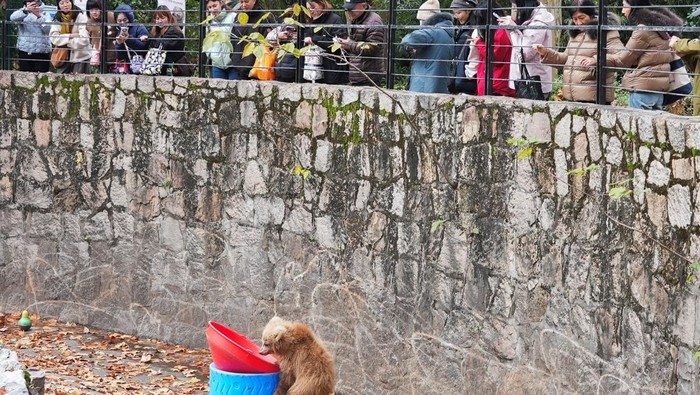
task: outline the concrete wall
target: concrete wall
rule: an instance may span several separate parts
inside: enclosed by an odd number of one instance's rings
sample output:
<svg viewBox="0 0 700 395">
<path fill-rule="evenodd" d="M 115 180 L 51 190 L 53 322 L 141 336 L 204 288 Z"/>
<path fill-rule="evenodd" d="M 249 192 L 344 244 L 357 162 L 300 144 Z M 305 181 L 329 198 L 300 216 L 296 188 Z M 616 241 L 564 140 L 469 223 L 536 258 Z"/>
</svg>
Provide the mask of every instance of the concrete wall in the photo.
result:
<svg viewBox="0 0 700 395">
<path fill-rule="evenodd" d="M 373 89 L 266 83 L 122 76 L 62 76 L 1 72 L 0 85 L 0 310 L 15 311 L 25 308 L 51 317 L 202 346 L 207 319 L 225 323 L 257 340 L 264 324 L 273 314 L 310 323 L 335 355 L 340 394 L 424 394 L 699 393 L 700 381 L 693 353 L 700 345 L 700 291 L 688 282 L 688 262 L 649 239 L 649 235 L 691 261 L 700 260 L 699 121 L 666 114 L 571 104 L 396 94 L 408 115 Z M 531 156 L 520 159 L 509 138 L 540 139 Z M 634 193 L 616 201 L 608 197 L 609 184 L 627 179 Z M 600 166 L 578 177 L 566 171 L 592 164 Z M 409 117 L 420 129 L 409 128 Z"/>
</svg>

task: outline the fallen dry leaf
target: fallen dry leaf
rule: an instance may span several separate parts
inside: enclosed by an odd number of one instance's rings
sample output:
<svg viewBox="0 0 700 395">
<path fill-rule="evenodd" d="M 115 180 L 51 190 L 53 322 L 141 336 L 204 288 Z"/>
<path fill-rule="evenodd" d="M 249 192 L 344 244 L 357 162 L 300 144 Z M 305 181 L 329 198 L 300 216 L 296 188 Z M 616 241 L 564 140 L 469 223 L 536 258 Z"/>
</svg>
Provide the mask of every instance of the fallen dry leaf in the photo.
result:
<svg viewBox="0 0 700 395">
<path fill-rule="evenodd" d="M 46 395 L 71 395 L 93 393 L 117 395 L 162 394 L 171 395 L 208 394 L 208 368 L 212 358 L 207 349 L 194 349 L 153 339 L 143 339 L 130 335 L 108 332 L 71 323 L 62 323 L 55 320 L 45 319 L 28 332 L 23 332 L 14 326 L 15 318 L 19 319 L 19 314 L 0 313 L 0 328 L 5 329 L 2 336 L 3 345 L 17 352 L 24 366 L 38 368 L 46 372 Z"/>
</svg>

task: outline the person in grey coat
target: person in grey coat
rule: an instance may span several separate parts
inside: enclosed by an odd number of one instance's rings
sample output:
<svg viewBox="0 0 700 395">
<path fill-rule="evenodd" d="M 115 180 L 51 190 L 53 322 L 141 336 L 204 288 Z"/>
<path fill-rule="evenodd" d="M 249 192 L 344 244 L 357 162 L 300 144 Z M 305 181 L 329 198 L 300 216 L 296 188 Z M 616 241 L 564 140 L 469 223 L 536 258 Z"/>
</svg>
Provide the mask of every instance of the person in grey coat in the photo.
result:
<svg viewBox="0 0 700 395">
<path fill-rule="evenodd" d="M 451 75 L 450 64 L 454 55 L 453 18 L 450 13 L 437 13 L 427 19 L 423 23 L 424 28 L 412 32 L 403 38 L 401 44 L 406 51 L 414 54 L 408 91 L 427 93 L 449 93 L 448 87 Z"/>
<path fill-rule="evenodd" d="M 51 27 L 49 19 L 43 13 L 44 5 L 41 0 L 25 0 L 23 8 L 17 10 L 11 14 L 10 20 L 16 24 L 18 28 L 17 53 L 19 60 L 19 71 L 48 72 L 50 64 L 51 44 L 48 35 Z"/>
</svg>

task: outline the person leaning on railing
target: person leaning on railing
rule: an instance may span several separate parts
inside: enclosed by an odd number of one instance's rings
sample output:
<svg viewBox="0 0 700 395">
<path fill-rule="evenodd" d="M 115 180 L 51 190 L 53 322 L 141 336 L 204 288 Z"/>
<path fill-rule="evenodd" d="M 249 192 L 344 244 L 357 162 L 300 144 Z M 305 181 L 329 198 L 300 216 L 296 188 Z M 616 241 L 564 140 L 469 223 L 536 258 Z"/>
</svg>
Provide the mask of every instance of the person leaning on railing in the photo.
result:
<svg viewBox="0 0 700 395">
<path fill-rule="evenodd" d="M 694 75 L 692 97 L 693 107 L 693 115 L 697 116 L 700 115 L 700 39 L 680 39 L 675 36 L 669 40 L 669 45 L 683 60 L 692 72 Z M 700 16 L 700 8 L 695 12 Z"/>
<path fill-rule="evenodd" d="M 56 13 L 54 19 L 54 23 L 51 27 L 49 35 L 52 44 L 57 47 L 64 47 L 68 48 L 70 53 L 69 58 L 64 64 L 56 69 L 56 73 L 87 73 L 89 65 L 89 60 L 91 56 L 90 45 L 90 36 L 87 30 L 87 18 L 80 8 L 75 5 L 72 0 L 59 0 L 58 5 L 59 9 Z"/>
<path fill-rule="evenodd" d="M 129 54 L 126 47 L 132 56 L 136 54 L 144 56 L 148 47 L 149 32 L 144 25 L 137 23 L 133 10 L 128 4 L 119 4 L 114 11 L 114 15 L 118 28 L 115 39 L 116 63 L 115 72 L 125 74 L 129 72 Z"/>
<path fill-rule="evenodd" d="M 435 0 L 429 0 L 422 4 L 416 18 L 421 22 L 422 28 L 405 35 L 401 42 L 402 49 L 412 55 L 411 72 L 408 91 L 427 93 L 449 93 L 448 87 L 450 80 L 450 64 L 453 57 L 454 44 L 452 14 L 439 12 L 439 3 Z"/>
<path fill-rule="evenodd" d="M 506 29 L 497 29 L 494 35 L 494 40 L 492 45 L 493 63 L 493 71 L 492 78 L 493 84 L 492 95 L 499 96 L 516 97 L 516 91 L 509 87 L 510 61 L 513 49 L 509 34 Z M 486 64 L 485 60 L 488 52 L 486 47 L 485 36 L 485 28 L 475 28 L 476 33 L 476 37 L 473 41 L 475 45 L 475 50 L 478 54 L 477 81 L 477 95 L 482 96 L 486 95 Z M 488 1 L 482 1 L 472 13 L 472 21 L 475 26 L 496 25 L 499 17 L 505 16 L 500 5 L 494 0 L 493 7 L 494 11 L 493 15 L 487 12 Z"/>
<path fill-rule="evenodd" d="M 230 9 L 223 0 L 207 0 L 207 10 L 212 18 L 208 23 L 208 29 L 209 33 L 221 31 L 226 33 L 226 37 L 220 37 L 227 42 L 212 45 L 212 50 L 206 53 L 212 63 L 211 73 L 213 78 L 232 80 L 236 78 L 238 74 L 232 66 L 230 49 L 232 45 L 229 33 L 233 27 L 236 19 L 236 12 Z"/>
<path fill-rule="evenodd" d="M 187 65 L 187 61 L 184 55 L 184 34 L 177 19 L 167 6 L 162 5 L 157 7 L 153 17 L 153 27 L 151 28 L 149 42 L 148 41 L 149 48 L 162 48 L 166 53 L 165 61 L 160 75 L 172 74 L 170 75 L 182 75 L 183 73 L 175 71 L 178 67 Z"/>
<path fill-rule="evenodd" d="M 555 22 L 554 16 L 537 0 L 510 0 L 516 11 L 516 19 L 514 20 L 509 16 L 499 18 L 499 25 L 511 27 L 510 36 L 513 47 L 510 63 L 510 88 L 515 89 L 514 82 L 522 78 L 520 67 L 523 64 L 530 76 L 539 76 L 542 90 L 546 99 L 551 91 L 552 68 L 541 63 L 538 53 L 532 48 L 536 43 L 547 47 L 552 47 L 552 32 L 548 29 L 528 29 L 528 27 L 537 27 L 553 26 Z M 511 28 L 516 25 L 522 26 L 522 28 Z"/>
<path fill-rule="evenodd" d="M 275 18 L 270 14 L 263 22 L 262 17 L 266 14 L 261 5 L 261 0 L 239 0 L 240 8 L 237 15 L 237 20 L 231 31 L 232 37 L 233 51 L 231 57 L 231 64 L 235 71 L 229 71 L 229 79 L 233 80 L 242 79 L 249 79 L 249 75 L 256 58 L 253 54 L 242 58 L 244 47 L 253 40 L 246 39 L 249 35 L 255 32 L 260 33 L 264 38 L 272 29 L 268 26 L 262 26 L 265 24 L 275 23 Z M 247 23 L 241 23 L 242 15 L 246 15 Z M 254 24 L 261 22 L 256 28 Z"/>
<path fill-rule="evenodd" d="M 630 91 L 629 108 L 661 110 L 663 105 L 664 93 L 669 91 L 671 84 L 670 64 L 673 59 L 673 55 L 669 48 L 669 42 L 670 36 L 668 32 L 645 30 L 634 30 L 623 51 L 606 55 L 606 65 L 615 67 L 628 68 L 622 79 L 622 86 Z M 660 26 L 669 27 L 681 26 L 684 22 L 671 11 L 664 7 L 653 7 L 649 0 L 623 0 L 622 12 L 627 18 L 630 25 L 642 27 L 656 27 Z M 594 56 L 581 62 L 586 66 L 594 66 L 597 62 Z"/>
<path fill-rule="evenodd" d="M 370 6 L 367 0 L 345 0 L 344 7 L 352 26 L 348 39 L 338 39 L 342 49 L 349 53 L 349 80 L 351 85 L 371 85 L 371 80 L 376 84 L 380 84 L 384 77 L 384 59 L 382 55 L 385 39 L 384 26 L 381 18 L 377 13 L 370 11 Z"/>
<path fill-rule="evenodd" d="M 476 32 L 470 24 L 471 13 L 476 5 L 476 0 L 452 0 L 450 7 L 454 16 L 454 23 L 457 28 L 454 34 L 455 45 L 454 50 L 454 55 L 452 63 L 452 74 L 449 86 L 450 93 L 460 93 L 472 95 L 477 94 L 476 78 L 478 63 L 478 53 L 474 46 L 474 41 Z"/>
<path fill-rule="evenodd" d="M 333 7 L 327 0 L 308 0 L 306 5 L 311 15 L 308 22 L 309 24 L 320 25 L 315 27 L 307 26 L 304 31 L 304 45 L 316 45 L 326 51 L 330 52 L 335 39 L 348 38 L 347 29 L 340 26 L 343 24 L 342 18 L 332 11 Z M 322 57 L 323 78 L 321 82 L 328 84 L 346 84 L 349 82 L 348 75 L 348 66 L 340 59 L 329 56 Z M 335 56 L 339 56 L 339 51 L 330 53 Z"/>
<path fill-rule="evenodd" d="M 582 61 L 597 54 L 597 29 L 591 30 L 568 30 L 570 37 L 566 50 L 562 52 L 557 52 L 540 44 L 534 44 L 533 48 L 540 54 L 542 63 L 556 65 L 563 65 L 562 76 L 563 80 L 562 97 L 568 101 L 596 103 L 597 85 L 596 71 L 594 67 L 581 65 Z M 598 25 L 597 5 L 591 0 L 574 0 L 571 4 L 569 10 L 573 24 L 577 26 L 588 26 L 593 27 Z M 606 50 L 608 54 L 614 54 L 625 48 L 617 30 L 606 31 Z M 606 103 L 610 104 L 614 99 L 614 80 L 616 71 L 608 68 L 606 79 Z M 607 25 L 619 25 L 618 16 L 608 12 L 607 19 Z"/>
<path fill-rule="evenodd" d="M 24 0 L 24 7 L 13 12 L 10 17 L 11 21 L 17 24 L 18 29 L 17 48 L 20 71 L 49 72 L 49 62 L 51 51 L 51 43 L 48 36 L 50 29 L 49 20 L 43 14 L 44 3 L 40 0 Z"/>
</svg>

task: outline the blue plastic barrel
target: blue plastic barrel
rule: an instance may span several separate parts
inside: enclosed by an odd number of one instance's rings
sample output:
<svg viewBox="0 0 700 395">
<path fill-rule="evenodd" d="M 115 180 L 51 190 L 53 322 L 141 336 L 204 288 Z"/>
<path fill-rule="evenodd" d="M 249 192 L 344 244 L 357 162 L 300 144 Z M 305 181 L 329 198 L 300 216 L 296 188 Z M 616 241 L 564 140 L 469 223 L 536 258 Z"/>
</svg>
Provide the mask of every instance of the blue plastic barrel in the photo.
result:
<svg viewBox="0 0 700 395">
<path fill-rule="evenodd" d="M 279 380 L 279 372 L 255 374 L 227 372 L 217 369 L 213 363 L 210 366 L 210 395 L 273 395 Z"/>
</svg>

